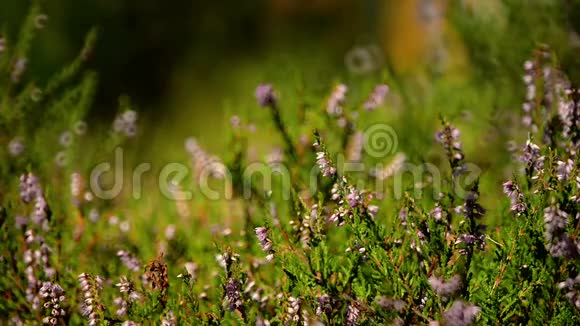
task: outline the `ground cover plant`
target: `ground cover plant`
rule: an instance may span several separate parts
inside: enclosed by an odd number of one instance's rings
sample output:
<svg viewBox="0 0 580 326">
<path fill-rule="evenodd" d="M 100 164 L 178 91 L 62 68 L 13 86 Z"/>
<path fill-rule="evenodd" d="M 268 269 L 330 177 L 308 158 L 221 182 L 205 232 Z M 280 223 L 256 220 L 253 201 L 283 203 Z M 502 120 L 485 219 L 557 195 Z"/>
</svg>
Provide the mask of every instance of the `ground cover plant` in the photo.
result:
<svg viewBox="0 0 580 326">
<path fill-rule="evenodd" d="M 0 168 L 0 319 L 6 324 L 173 325 L 181 324 L 272 325 L 400 325 L 543 324 L 566 325 L 580 323 L 580 239 L 580 178 L 577 158 L 580 142 L 580 94 L 562 68 L 555 50 L 538 44 L 525 61 L 509 68 L 519 72 L 513 89 L 520 89 L 521 102 L 506 136 L 485 148 L 501 152 L 493 163 L 504 162 L 499 173 L 472 155 L 477 155 L 476 122 L 443 112 L 424 114 L 433 121 L 423 124 L 412 115 L 384 118 L 379 111 L 416 105 L 398 78 L 390 73 L 352 85 L 340 81 L 324 86 L 324 95 L 287 83 L 263 82 L 246 94 L 252 113 L 234 112 L 223 133 L 229 150 L 219 154 L 209 152 L 199 138 L 183 139 L 182 160 L 153 167 L 150 162 L 141 162 L 131 149 L 141 136 L 140 116 L 128 97 L 120 97 L 118 113 L 107 126 L 94 125 L 85 119 L 93 98 L 98 75 L 83 68 L 97 41 L 97 32 L 89 31 L 77 58 L 43 85 L 26 73 L 31 44 L 46 20 L 38 6 L 33 6 L 17 38 L 0 37 L 0 140 L 4 146 Z M 268 134 L 272 150 L 264 159 L 257 159 L 253 147 L 259 134 Z M 465 93 L 488 103 L 485 89 Z"/>
</svg>

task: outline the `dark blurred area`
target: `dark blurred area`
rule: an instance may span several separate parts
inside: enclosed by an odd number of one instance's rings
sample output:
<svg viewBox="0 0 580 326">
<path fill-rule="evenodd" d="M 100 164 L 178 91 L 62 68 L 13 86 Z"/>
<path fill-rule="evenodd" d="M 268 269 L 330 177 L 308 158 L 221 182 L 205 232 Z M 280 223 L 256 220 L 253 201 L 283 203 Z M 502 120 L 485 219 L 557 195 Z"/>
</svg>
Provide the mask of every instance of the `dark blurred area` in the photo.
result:
<svg viewBox="0 0 580 326">
<path fill-rule="evenodd" d="M 89 68 L 98 71 L 100 82 L 94 110 L 103 113 L 115 110 L 118 96 L 127 93 L 142 110 L 157 108 L 164 103 L 173 74 L 187 62 L 187 74 L 191 74 L 201 81 L 214 79 L 213 74 L 219 66 L 227 65 L 238 58 L 255 56 L 264 48 L 281 41 L 289 45 L 295 41 L 325 44 L 344 49 L 361 29 L 373 27 L 374 22 L 362 19 L 362 14 L 372 12 L 373 1 L 363 1 L 356 5 L 354 1 L 192 1 L 178 0 L 170 1 L 132 0 L 126 1 L 104 0 L 100 1 L 47 1 L 42 3 L 49 20 L 47 29 L 39 39 L 43 52 L 36 54 L 30 65 L 39 77 L 48 78 L 55 68 L 73 58 L 82 44 L 84 36 L 91 27 L 98 27 L 100 36 Z M 30 5 L 29 1 L 3 1 L 0 5 L 0 25 L 5 24 L 10 34 L 14 36 Z"/>
<path fill-rule="evenodd" d="M 305 62 L 295 62 L 295 68 L 314 75 L 325 73 L 325 67 L 333 69 L 323 81 L 335 78 L 345 69 L 345 54 L 358 44 L 377 44 L 389 65 L 399 71 L 412 74 L 424 65 L 438 73 L 465 75 L 469 65 L 480 67 L 485 78 L 493 78 L 509 64 L 513 78 L 518 76 L 521 63 L 541 37 L 556 42 L 555 50 L 560 52 L 572 78 L 578 80 L 578 56 L 569 50 L 562 50 L 574 41 L 578 43 L 580 1 L 561 1 L 561 6 L 554 6 L 554 12 L 542 12 L 540 1 L 465 0 L 454 2 L 435 0 L 380 1 L 376 0 L 296 0 L 222 1 L 94 0 L 82 1 L 65 0 L 61 1 L 40 1 L 48 17 L 48 26 L 39 36 L 30 61 L 35 78 L 47 79 L 77 54 L 89 29 L 98 27 L 100 36 L 88 68 L 98 72 L 100 83 L 92 115 L 107 118 L 116 110 L 118 96 L 127 94 L 143 113 L 162 109 L 175 104 L 176 94 L 191 92 L 194 96 L 207 97 L 211 107 L 223 105 L 220 98 L 229 91 L 223 89 L 231 84 L 233 67 L 249 63 L 259 66 L 266 55 L 282 57 L 294 52 L 300 53 Z M 476 16 L 500 18 L 507 29 L 516 20 L 521 28 L 513 31 L 513 35 L 498 35 L 498 40 L 507 43 L 511 36 L 519 47 L 498 52 L 501 43 L 491 43 L 489 35 L 497 31 L 482 31 L 479 25 L 469 31 L 469 23 L 475 19 L 465 13 Z M 31 2 L 9 0 L 0 2 L 0 22 L 14 38 Z M 453 11 L 448 8 L 462 8 L 457 20 L 467 27 L 460 34 L 444 17 Z M 531 36 L 524 40 L 530 24 L 545 20 L 545 25 L 537 26 L 538 40 Z M 570 40 L 550 38 L 562 27 L 570 30 Z M 278 60 L 278 69 L 286 70 L 291 59 Z M 193 111 L 207 110 L 194 105 Z M 547 20 L 536 19 L 543 14 Z M 253 86 L 249 84 L 244 94 Z"/>
</svg>

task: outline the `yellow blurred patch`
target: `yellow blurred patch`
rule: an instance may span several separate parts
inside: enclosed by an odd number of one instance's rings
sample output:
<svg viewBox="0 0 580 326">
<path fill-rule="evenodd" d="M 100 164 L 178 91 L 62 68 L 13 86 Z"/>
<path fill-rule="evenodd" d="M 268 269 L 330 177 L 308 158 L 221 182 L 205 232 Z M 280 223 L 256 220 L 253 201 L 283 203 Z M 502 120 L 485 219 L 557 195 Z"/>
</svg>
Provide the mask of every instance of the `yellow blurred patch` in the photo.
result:
<svg viewBox="0 0 580 326">
<path fill-rule="evenodd" d="M 384 8 L 384 48 L 390 61 L 397 72 L 405 74 L 410 73 L 417 73 L 423 71 L 428 67 L 435 68 L 448 75 L 460 75 L 467 67 L 467 58 L 465 49 L 460 38 L 445 18 L 446 6 L 445 1 L 439 0 L 408 0 L 404 1 L 390 1 Z"/>
</svg>

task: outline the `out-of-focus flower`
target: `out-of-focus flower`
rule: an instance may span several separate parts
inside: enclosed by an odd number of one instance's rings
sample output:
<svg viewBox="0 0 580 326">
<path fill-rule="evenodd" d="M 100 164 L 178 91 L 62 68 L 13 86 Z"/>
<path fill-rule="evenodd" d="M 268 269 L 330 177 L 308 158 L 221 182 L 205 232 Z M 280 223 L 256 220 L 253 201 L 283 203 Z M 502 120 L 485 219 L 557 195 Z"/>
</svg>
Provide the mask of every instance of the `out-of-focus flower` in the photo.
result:
<svg viewBox="0 0 580 326">
<path fill-rule="evenodd" d="M 167 312 L 164 318 L 162 318 L 161 323 L 162 326 L 173 326 L 177 325 L 177 322 L 174 314 L 171 310 Z"/>
<path fill-rule="evenodd" d="M 41 15 L 37 15 L 34 19 L 34 26 L 38 29 L 43 29 L 46 27 L 48 19 L 48 16 L 44 14 L 39 14 Z"/>
<path fill-rule="evenodd" d="M 374 89 L 367 100 L 364 104 L 364 108 L 368 111 L 372 111 L 383 104 L 387 95 L 389 91 L 389 87 L 386 85 L 379 85 L 374 88 Z"/>
<path fill-rule="evenodd" d="M 440 206 L 436 206 L 429 214 L 435 221 L 440 222 L 441 222 L 446 215 L 446 213 Z"/>
<path fill-rule="evenodd" d="M 273 88 L 271 84 L 262 84 L 257 87 L 255 91 L 255 95 L 258 105 L 262 106 L 263 107 L 272 107 L 276 106 L 277 102 L 277 99 L 274 93 L 274 92 Z"/>
<path fill-rule="evenodd" d="M 210 175 L 216 178 L 221 179 L 225 178 L 228 172 L 225 165 L 218 157 L 211 155 L 201 148 L 195 138 L 191 137 L 185 140 L 185 149 L 190 155 L 195 174 L 199 177 L 206 177 Z"/>
<path fill-rule="evenodd" d="M 470 325 L 478 314 L 480 313 L 481 309 L 473 304 L 464 302 L 460 300 L 456 300 L 453 304 L 448 310 L 443 313 L 443 319 L 446 325 L 462 326 L 466 326 Z"/>
<path fill-rule="evenodd" d="M 126 137 L 133 138 L 137 133 L 137 123 L 138 115 L 136 111 L 132 110 L 127 110 L 122 113 L 118 114 L 113 123 L 113 131 L 117 133 L 124 133 Z"/>
<path fill-rule="evenodd" d="M 28 61 L 26 58 L 18 58 L 15 62 L 12 69 L 11 78 L 12 82 L 17 83 L 20 81 L 21 77 L 25 71 L 27 67 Z"/>
<path fill-rule="evenodd" d="M 435 293 L 439 296 L 445 301 L 449 299 L 459 291 L 461 287 L 461 278 L 457 275 L 455 275 L 446 281 L 442 278 L 439 278 L 435 276 L 431 276 L 428 281 Z"/>
<path fill-rule="evenodd" d="M 137 258 L 133 256 L 130 252 L 123 250 L 118 250 L 117 255 L 128 269 L 134 272 L 137 272 L 141 270 L 141 264 Z"/>
<path fill-rule="evenodd" d="M 334 116 L 340 116 L 343 112 L 342 106 L 346 99 L 346 94 L 348 90 L 347 86 L 343 84 L 338 84 L 335 88 L 330 97 L 328 101 L 326 110 L 329 115 Z"/>
<path fill-rule="evenodd" d="M 20 155 L 24 152 L 25 148 L 23 139 L 19 137 L 15 137 L 9 142 L 8 146 L 8 150 L 11 156 L 15 157 Z"/>
<path fill-rule="evenodd" d="M 270 240 L 268 236 L 268 232 L 267 228 L 263 227 L 256 227 L 255 230 L 256 235 L 264 252 L 268 254 L 267 259 L 269 261 L 273 260 L 274 256 L 272 248 L 272 241 Z"/>
<path fill-rule="evenodd" d="M 315 312 L 317 316 L 320 316 L 324 314 L 328 316 L 329 315 L 331 314 L 335 307 L 334 304 L 335 304 L 335 300 L 327 294 L 323 294 L 317 298 L 318 305 Z"/>
<path fill-rule="evenodd" d="M 576 286 L 578 284 L 580 284 L 580 274 L 574 278 L 570 278 L 558 284 L 558 287 L 563 290 L 567 291 L 565 294 L 571 304 L 573 304 L 576 309 L 580 311 L 580 294 Z"/>
<path fill-rule="evenodd" d="M 57 153 L 54 159 L 55 163 L 58 167 L 65 167 L 69 162 L 68 155 L 65 151 L 61 151 Z"/>
<path fill-rule="evenodd" d="M 565 257 L 570 258 L 578 255 L 578 249 L 573 239 L 565 233 L 568 222 L 569 224 L 568 214 L 557 207 L 552 205 L 546 208 L 544 212 L 545 238 L 547 243 L 546 247 L 552 256 L 557 257 Z"/>
<path fill-rule="evenodd" d="M 103 282 L 104 281 L 102 277 L 98 275 L 94 277 L 91 275 L 86 273 L 82 273 L 77 278 L 80 284 L 83 300 L 80 307 L 82 315 L 87 317 L 89 326 L 97 326 L 102 319 L 103 306 L 98 302 L 99 294 L 102 290 Z"/>
<path fill-rule="evenodd" d="M 319 167 L 321 171 L 323 176 L 328 177 L 333 176 L 336 172 L 336 168 L 333 167 L 331 162 L 328 158 L 326 152 L 322 151 L 316 153 L 316 160 Z"/>
<path fill-rule="evenodd" d="M 80 136 L 80 135 L 84 135 L 86 133 L 88 126 L 87 128 L 87 123 L 83 121 L 78 121 L 74 124 L 73 129 L 75 133 L 76 134 Z"/>
<path fill-rule="evenodd" d="M 405 308 L 406 304 L 403 300 L 397 300 L 390 298 L 384 297 L 380 297 L 375 300 L 375 301 L 378 306 L 384 309 L 390 310 L 399 311 L 403 310 Z"/>
<path fill-rule="evenodd" d="M 574 162 L 570 159 L 569 159 L 565 161 L 558 161 L 557 164 L 557 177 L 559 181 L 564 181 L 568 180 L 571 175 L 574 168 Z"/>
<path fill-rule="evenodd" d="M 289 297 L 288 299 L 289 305 L 287 309 L 288 314 L 286 318 L 288 322 L 298 322 L 300 318 L 299 312 L 300 310 L 300 306 L 301 300 L 298 298 L 293 297 Z"/>
<path fill-rule="evenodd" d="M 362 153 L 364 146 L 364 133 L 361 131 L 356 131 L 350 138 L 348 144 L 346 154 L 347 152 L 347 160 L 351 162 L 360 162 L 362 158 Z"/>
</svg>

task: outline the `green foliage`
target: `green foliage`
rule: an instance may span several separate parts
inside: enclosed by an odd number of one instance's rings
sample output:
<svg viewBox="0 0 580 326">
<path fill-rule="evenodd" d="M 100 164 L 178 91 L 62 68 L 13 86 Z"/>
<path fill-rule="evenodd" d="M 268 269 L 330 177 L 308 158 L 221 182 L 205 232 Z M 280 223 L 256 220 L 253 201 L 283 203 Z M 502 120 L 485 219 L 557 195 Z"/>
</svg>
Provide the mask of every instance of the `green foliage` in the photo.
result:
<svg viewBox="0 0 580 326">
<path fill-rule="evenodd" d="M 332 95 L 315 96 L 302 89 L 293 93 L 293 82 L 284 85 L 282 94 L 268 84 L 257 88 L 254 117 L 271 132 L 270 138 L 281 147 L 265 162 L 257 162 L 250 151 L 255 129 L 244 117 L 235 117 L 227 134 L 229 151 L 220 158 L 207 152 L 193 137 L 184 144 L 191 160 L 190 181 L 156 178 L 144 180 L 148 193 L 137 199 L 135 189 L 127 189 L 109 198 L 98 191 L 100 185 L 118 182 L 93 173 L 108 153 L 130 147 L 131 138 L 137 138 L 137 114 L 126 96 L 119 99 L 119 113 L 110 128 L 94 130 L 89 138 L 79 128 L 92 104 L 98 76 L 81 68 L 93 49 L 97 33 L 91 30 L 78 57 L 41 87 L 14 73 L 20 59 L 27 57 L 41 9 L 34 4 L 16 45 L 0 55 L 0 142 L 9 149 L 2 152 L 1 176 L 0 247 L 0 316 L 10 320 L 52 324 L 192 324 L 293 324 L 321 322 L 325 324 L 422 324 L 437 322 L 444 325 L 493 324 L 579 324 L 579 190 L 580 107 L 577 94 L 548 47 L 538 47 L 524 66 L 525 91 L 518 92 L 521 61 L 496 46 L 506 43 L 475 35 L 471 45 L 486 51 L 472 58 L 494 66 L 494 57 L 516 72 L 519 81 L 510 80 L 497 103 L 509 103 L 525 92 L 523 125 L 512 126 L 505 136 L 524 146 L 509 153 L 496 149 L 511 172 L 511 180 L 503 184 L 504 194 L 483 160 L 471 160 L 480 134 L 486 123 L 473 120 L 475 127 L 457 117 L 466 102 L 489 106 L 494 95 L 490 85 L 479 85 L 479 75 L 462 86 L 438 79 L 433 88 L 458 97 L 446 102 L 435 96 L 399 105 L 388 100 L 399 92 L 414 92 L 396 84 L 385 99 L 367 84 L 345 98 L 342 85 L 331 86 Z M 390 118 L 379 117 L 378 109 L 412 109 L 426 102 L 453 119 L 442 119 L 433 145 L 431 127 L 439 111 L 420 116 L 414 111 Z M 387 123 L 418 121 L 419 130 L 393 130 Z M 300 104 L 299 117 L 290 117 L 286 99 Z M 510 16 L 522 9 L 517 1 L 509 3 Z M 134 174 L 120 178 L 137 188 Z M 520 56 L 535 39 L 531 38 L 517 50 Z M 377 142 L 371 138 L 375 130 L 386 132 Z M 529 23 L 540 21 L 540 14 L 525 17 Z M 165 186 L 164 198 L 150 193 Z M 378 84 L 395 79 L 386 72 Z M 547 1 L 541 9 L 555 10 Z M 185 190 L 192 198 L 180 198 Z"/>
</svg>

